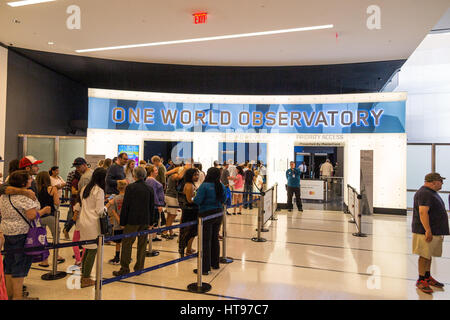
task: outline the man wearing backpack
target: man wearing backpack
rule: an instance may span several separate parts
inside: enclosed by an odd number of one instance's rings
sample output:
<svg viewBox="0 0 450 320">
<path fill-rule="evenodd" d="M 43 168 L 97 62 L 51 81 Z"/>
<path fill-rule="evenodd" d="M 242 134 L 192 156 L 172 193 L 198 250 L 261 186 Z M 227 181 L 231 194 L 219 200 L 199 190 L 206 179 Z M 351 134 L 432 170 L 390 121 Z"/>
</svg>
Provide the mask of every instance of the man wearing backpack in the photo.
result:
<svg viewBox="0 0 450 320">
<path fill-rule="evenodd" d="M 166 173 L 167 177 L 167 186 L 165 198 L 167 216 L 166 221 L 166 227 L 171 226 L 179 213 L 181 213 L 178 198 L 179 193 L 182 192 L 184 185 L 184 181 L 183 177 L 187 169 L 191 168 L 191 163 L 187 162 L 184 166 L 175 168 L 171 170 Z M 162 237 L 168 240 L 170 240 L 177 236 L 172 230 L 162 232 Z"/>
</svg>

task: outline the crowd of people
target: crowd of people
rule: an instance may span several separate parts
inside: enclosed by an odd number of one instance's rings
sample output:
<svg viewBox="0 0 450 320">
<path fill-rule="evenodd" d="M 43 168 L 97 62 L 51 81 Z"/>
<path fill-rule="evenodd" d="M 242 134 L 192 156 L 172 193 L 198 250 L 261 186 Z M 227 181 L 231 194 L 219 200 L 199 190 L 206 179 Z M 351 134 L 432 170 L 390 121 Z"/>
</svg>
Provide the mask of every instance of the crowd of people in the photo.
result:
<svg viewBox="0 0 450 320">
<path fill-rule="evenodd" d="M 48 171 L 39 171 L 39 166 L 43 161 L 27 156 L 19 160 L 12 160 L 9 164 L 9 174 L 0 188 L 0 245 L 6 252 L 3 263 L 8 299 L 32 299 L 23 283 L 34 261 L 28 253 L 8 253 L 12 249 L 24 248 L 33 221 L 50 230 L 53 239 L 57 239 L 55 215 L 62 201 L 68 200 L 69 209 L 62 233 L 66 240 L 78 241 L 95 239 L 101 234 L 99 218 L 106 211 L 113 226 L 113 235 L 129 234 L 162 226 L 171 226 L 179 218 L 182 223 L 222 212 L 224 205 L 238 204 L 230 214 L 242 214 L 242 208 L 252 209 L 256 198 L 251 194 L 262 191 L 267 171 L 261 162 L 254 164 L 247 162 L 240 165 L 231 161 L 221 164 L 217 162 L 204 173 L 201 164 L 188 161 L 177 164 L 170 160 L 165 164 L 160 156 L 153 156 L 149 162 L 130 160 L 125 152 L 112 159 L 101 160 L 94 170 L 82 156 L 74 160 L 66 181 L 60 176 L 58 167 L 54 166 Z M 212 269 L 219 269 L 219 245 L 222 216 L 205 222 L 203 232 L 203 274 L 209 274 Z M 97 250 L 96 243 L 73 247 L 74 264 L 81 267 L 81 288 L 92 286 L 96 283 L 91 277 Z M 114 265 L 120 265 L 120 269 L 113 272 L 116 277 L 130 272 L 131 248 L 137 237 L 130 237 L 115 241 L 115 255 L 108 262 Z M 172 230 L 162 232 L 161 237 L 169 241 L 177 237 L 180 256 L 195 254 L 192 244 L 197 234 L 197 225 L 180 229 L 179 235 Z M 148 235 L 138 237 L 137 252 L 134 271 L 143 270 Z M 46 268 L 50 267 L 48 255 L 38 261 L 40 267 Z M 156 234 L 152 234 L 152 241 L 163 241 Z M 65 263 L 65 257 L 57 256 L 57 263 Z M 231 197 L 231 191 L 237 192 Z"/>
</svg>

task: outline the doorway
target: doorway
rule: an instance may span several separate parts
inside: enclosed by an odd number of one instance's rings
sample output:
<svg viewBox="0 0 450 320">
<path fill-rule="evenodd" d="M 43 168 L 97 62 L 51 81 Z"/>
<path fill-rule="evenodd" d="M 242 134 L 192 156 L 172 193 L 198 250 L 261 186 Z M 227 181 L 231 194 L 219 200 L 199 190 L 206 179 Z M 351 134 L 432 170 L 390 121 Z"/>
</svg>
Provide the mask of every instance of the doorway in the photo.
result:
<svg viewBox="0 0 450 320">
<path fill-rule="evenodd" d="M 165 165 L 170 158 L 175 164 L 179 164 L 189 159 L 193 159 L 193 142 L 179 141 L 144 141 L 144 160 L 151 163 L 151 157 L 156 155 L 163 158 Z"/>
<path fill-rule="evenodd" d="M 301 194 L 304 209 L 324 210 L 343 211 L 344 207 L 343 198 L 343 165 L 344 147 L 340 146 L 294 146 L 294 158 L 296 163 L 296 167 L 302 169 Z M 326 165 L 324 165 L 328 159 L 333 169 L 331 176 L 327 175 Z M 321 171 L 322 166 L 324 166 L 322 172 Z"/>
</svg>

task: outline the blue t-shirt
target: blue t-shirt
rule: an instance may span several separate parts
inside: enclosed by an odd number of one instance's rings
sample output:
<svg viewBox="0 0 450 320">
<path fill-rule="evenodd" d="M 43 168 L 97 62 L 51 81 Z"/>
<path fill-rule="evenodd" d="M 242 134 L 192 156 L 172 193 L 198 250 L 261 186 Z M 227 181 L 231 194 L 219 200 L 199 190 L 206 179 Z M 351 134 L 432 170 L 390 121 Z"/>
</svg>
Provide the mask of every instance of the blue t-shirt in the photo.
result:
<svg viewBox="0 0 450 320">
<path fill-rule="evenodd" d="M 289 169 L 286 171 L 287 185 L 290 187 L 300 187 L 300 178 L 301 172 L 299 169 L 295 168 L 293 169 Z"/>
</svg>

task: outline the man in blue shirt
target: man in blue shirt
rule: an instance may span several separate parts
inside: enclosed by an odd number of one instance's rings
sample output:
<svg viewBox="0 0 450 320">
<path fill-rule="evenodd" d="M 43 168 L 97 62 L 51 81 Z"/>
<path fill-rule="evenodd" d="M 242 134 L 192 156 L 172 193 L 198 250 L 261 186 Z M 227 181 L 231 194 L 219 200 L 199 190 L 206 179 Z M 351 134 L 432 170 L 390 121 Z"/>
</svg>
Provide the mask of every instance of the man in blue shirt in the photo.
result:
<svg viewBox="0 0 450 320">
<path fill-rule="evenodd" d="M 287 198 L 288 211 L 291 212 L 293 208 L 292 198 L 294 193 L 295 195 L 297 207 L 299 212 L 303 212 L 301 199 L 300 196 L 300 179 L 301 171 L 295 167 L 295 162 L 291 160 L 290 165 L 290 169 L 286 170 L 287 186 Z"/>
</svg>

